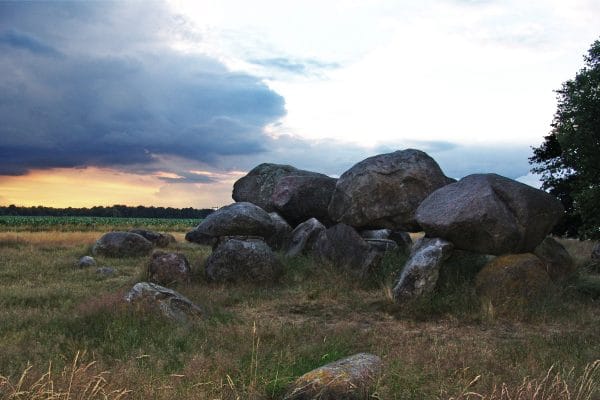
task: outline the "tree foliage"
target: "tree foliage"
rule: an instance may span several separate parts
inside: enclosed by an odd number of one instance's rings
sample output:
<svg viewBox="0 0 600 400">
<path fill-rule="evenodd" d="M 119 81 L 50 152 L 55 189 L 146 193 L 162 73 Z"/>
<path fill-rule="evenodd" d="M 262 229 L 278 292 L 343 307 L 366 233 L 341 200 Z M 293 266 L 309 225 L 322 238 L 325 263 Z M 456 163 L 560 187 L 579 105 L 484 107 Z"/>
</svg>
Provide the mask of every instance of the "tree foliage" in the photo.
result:
<svg viewBox="0 0 600 400">
<path fill-rule="evenodd" d="M 539 147 L 533 149 L 533 155 L 529 160 L 533 165 L 532 172 L 541 174 L 542 188 L 557 196 L 562 202 L 567 212 L 565 219 L 557 227 L 555 233 L 586 238 L 600 238 L 600 56 L 600 40 L 596 40 L 592 45 L 584 59 L 586 64 L 576 75 L 574 79 L 566 81 L 557 92 L 558 104 L 550 133 Z"/>
</svg>

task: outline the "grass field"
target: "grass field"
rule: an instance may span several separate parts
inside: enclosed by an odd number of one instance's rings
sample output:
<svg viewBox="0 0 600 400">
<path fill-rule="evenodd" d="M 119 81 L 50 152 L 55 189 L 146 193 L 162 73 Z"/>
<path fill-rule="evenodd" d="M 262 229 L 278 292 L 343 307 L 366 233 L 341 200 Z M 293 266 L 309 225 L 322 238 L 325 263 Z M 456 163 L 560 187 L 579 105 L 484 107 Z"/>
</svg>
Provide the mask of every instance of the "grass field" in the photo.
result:
<svg viewBox="0 0 600 400">
<path fill-rule="evenodd" d="M 149 229 L 182 232 L 186 232 L 200 223 L 202 219 L 180 219 L 158 218 L 132 218 L 110 217 L 60 217 L 38 216 L 0 216 L 0 231 L 46 231 L 50 230 L 63 231 L 91 231 L 114 230 L 125 230 L 141 226 L 147 227 Z"/>
<path fill-rule="evenodd" d="M 113 266 L 120 272 L 114 277 L 99 277 L 93 269 L 78 269 L 73 266 L 79 257 L 90 253 L 90 246 L 101 235 L 101 231 L 23 231 L 19 229 L 0 231 L 0 398 L 82 399 L 86 398 L 171 399 L 280 399 L 290 381 L 321 364 L 364 350 L 383 357 L 385 370 L 371 397 L 376 399 L 598 399 L 599 393 L 589 388 L 600 381 L 600 365 L 592 363 L 600 358 L 600 317 L 598 276 L 585 269 L 588 243 L 567 243 L 581 265 L 579 274 L 540 304 L 492 319 L 481 308 L 471 285 L 477 259 L 462 258 L 452 261 L 442 279 L 436 294 L 409 306 L 393 305 L 388 295 L 394 273 L 402 264 L 402 256 L 387 257 L 384 271 L 370 282 L 357 282 L 327 265 L 318 265 L 306 258 L 285 261 L 286 272 L 281 282 L 272 286 L 206 284 L 203 279 L 202 264 L 211 249 L 183 242 L 183 232 L 174 232 L 178 242 L 170 249 L 185 253 L 194 270 L 194 283 L 175 289 L 209 310 L 209 318 L 182 327 L 141 310 L 129 308 L 121 300 L 124 292 L 144 277 L 146 258 L 98 259 L 100 266 Z"/>
</svg>

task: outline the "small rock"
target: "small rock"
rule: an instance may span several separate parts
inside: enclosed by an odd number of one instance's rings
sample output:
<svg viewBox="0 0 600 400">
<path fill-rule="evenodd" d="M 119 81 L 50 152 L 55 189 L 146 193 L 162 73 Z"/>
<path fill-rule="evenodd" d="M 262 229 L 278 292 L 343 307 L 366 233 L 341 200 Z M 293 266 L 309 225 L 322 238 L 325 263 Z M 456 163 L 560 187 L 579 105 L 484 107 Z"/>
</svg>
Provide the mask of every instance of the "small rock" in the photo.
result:
<svg viewBox="0 0 600 400">
<path fill-rule="evenodd" d="M 231 282 L 248 281 L 258 283 L 265 283 L 272 282 L 278 279 L 283 272 L 283 267 L 272 251 L 262 238 L 256 238 L 248 239 L 236 237 L 222 237 L 219 243 L 208 258 L 205 265 L 205 275 L 208 281 L 223 282 Z"/>
<path fill-rule="evenodd" d="M 311 400 L 315 399 L 326 400 L 359 400 L 368 398 L 372 387 L 376 382 L 382 371 L 382 360 L 378 356 L 367 353 L 361 353 L 333 362 L 302 375 L 292 384 L 283 400 Z"/>
<path fill-rule="evenodd" d="M 100 267 L 96 269 L 96 273 L 99 275 L 106 276 L 111 276 L 116 275 L 117 271 L 117 270 L 111 267 Z"/>
<path fill-rule="evenodd" d="M 325 231 L 326 227 L 315 218 L 311 218 L 297 226 L 292 232 L 289 246 L 285 257 L 294 257 L 298 255 L 310 253 L 319 236 L 320 232 Z"/>
<path fill-rule="evenodd" d="M 189 283 L 191 272 L 189 263 L 186 257 L 180 253 L 168 253 L 160 251 L 155 251 L 152 255 L 147 267 L 148 275 L 148 280 L 163 285 L 169 285 L 175 283 Z"/>
<path fill-rule="evenodd" d="M 171 243 L 175 242 L 175 238 L 169 234 L 165 234 L 149 230 L 139 229 L 133 229 L 128 232 L 139 234 L 151 242 L 157 247 L 167 247 Z"/>
<path fill-rule="evenodd" d="M 393 289 L 393 293 L 394 299 L 398 302 L 417 298 L 434 290 L 439 276 L 439 269 L 444 261 L 449 258 L 454 247 L 451 243 L 439 238 L 429 238 L 425 237 L 420 239 L 416 242 L 406 263 Z"/>
<path fill-rule="evenodd" d="M 576 271 L 576 266 L 574 260 L 566 249 L 557 241 L 551 237 L 546 237 L 535 249 L 533 253 L 544 263 L 546 271 L 553 282 L 560 282 L 565 280 Z"/>
<path fill-rule="evenodd" d="M 77 265 L 80 268 L 84 268 L 96 266 L 96 262 L 94 258 L 90 256 L 83 256 L 78 260 Z"/>
<path fill-rule="evenodd" d="M 144 306 L 148 306 L 155 310 L 160 312 L 168 318 L 181 323 L 189 321 L 190 319 L 206 317 L 206 312 L 200 307 L 182 295 L 175 291 L 150 282 L 139 282 L 128 292 L 124 299 L 128 302 L 134 304 L 140 304 Z"/>
<path fill-rule="evenodd" d="M 154 247 L 152 243 L 140 235 L 135 233 L 115 231 L 104 234 L 95 244 L 92 251 L 94 255 L 100 255 L 108 257 L 137 257 L 146 255 L 150 253 Z"/>
</svg>

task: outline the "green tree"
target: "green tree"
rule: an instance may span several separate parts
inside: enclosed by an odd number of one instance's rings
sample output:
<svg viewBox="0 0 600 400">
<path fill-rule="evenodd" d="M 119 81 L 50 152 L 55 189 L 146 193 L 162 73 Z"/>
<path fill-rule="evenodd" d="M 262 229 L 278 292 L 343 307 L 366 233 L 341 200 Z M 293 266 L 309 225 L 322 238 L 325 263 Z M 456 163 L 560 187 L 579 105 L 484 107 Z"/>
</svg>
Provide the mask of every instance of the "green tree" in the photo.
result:
<svg viewBox="0 0 600 400">
<path fill-rule="evenodd" d="M 555 232 L 583 238 L 600 238 L 600 40 L 595 40 L 585 57 L 585 65 L 576 75 L 574 79 L 566 81 L 557 92 L 558 105 L 552 125 L 552 130 L 540 147 L 533 148 L 533 156 L 528 159 L 533 166 L 532 172 L 541 174 L 542 188 L 557 196 L 563 203 L 567 212 L 566 216 Z"/>
</svg>

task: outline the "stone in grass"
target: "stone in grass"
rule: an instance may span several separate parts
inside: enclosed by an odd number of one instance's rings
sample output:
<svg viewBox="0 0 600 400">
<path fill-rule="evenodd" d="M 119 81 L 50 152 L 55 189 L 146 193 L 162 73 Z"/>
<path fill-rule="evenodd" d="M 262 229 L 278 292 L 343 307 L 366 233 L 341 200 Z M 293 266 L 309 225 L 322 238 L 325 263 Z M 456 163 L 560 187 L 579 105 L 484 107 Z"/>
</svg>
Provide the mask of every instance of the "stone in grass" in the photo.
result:
<svg viewBox="0 0 600 400">
<path fill-rule="evenodd" d="M 425 237 L 420 239 L 416 242 L 406 263 L 393 289 L 393 295 L 396 302 L 400 302 L 417 298 L 434 290 L 439 276 L 439 271 L 442 264 L 445 260 L 449 258 L 454 247 L 450 242 L 437 238 L 429 238 Z"/>
<path fill-rule="evenodd" d="M 190 283 L 191 271 L 189 263 L 185 255 L 178 253 L 168 253 L 161 251 L 155 251 L 152 255 L 147 267 L 148 276 L 148 280 L 163 285 L 169 285 L 175 283 Z"/>
<path fill-rule="evenodd" d="M 94 258 L 90 256 L 83 256 L 78 260 L 77 265 L 78 268 L 86 268 L 96 266 L 96 262 Z"/>
<path fill-rule="evenodd" d="M 207 280 L 217 282 L 239 282 L 243 281 L 257 283 L 269 283 L 277 280 L 283 274 L 283 267 L 273 252 L 261 237 L 250 238 L 246 237 L 221 237 L 217 245 L 210 256 L 207 258 L 205 266 L 205 275 Z"/>
<path fill-rule="evenodd" d="M 553 282 L 560 282 L 569 278 L 576 270 L 575 262 L 567 250 L 557 241 L 548 235 L 536 248 L 533 253 L 544 263 L 546 271 Z"/>
<path fill-rule="evenodd" d="M 117 271 L 117 270 L 111 267 L 100 267 L 96 269 L 96 273 L 101 276 L 108 277 L 116 275 Z"/>
<path fill-rule="evenodd" d="M 115 231 L 104 234 L 95 244 L 92 250 L 93 254 L 109 257 L 137 257 L 146 255 L 150 253 L 154 247 L 153 244 L 142 236 L 136 233 Z"/>
<path fill-rule="evenodd" d="M 149 230 L 141 229 L 133 229 L 128 232 L 139 234 L 151 242 L 157 247 L 166 247 L 170 244 L 176 242 L 175 238 L 171 234 L 163 233 L 158 232 Z"/>
<path fill-rule="evenodd" d="M 170 319 L 180 323 L 184 323 L 194 319 L 202 318 L 206 316 L 206 312 L 200 307 L 179 293 L 175 291 L 153 283 L 145 282 L 138 282 L 126 295 L 124 300 L 132 304 L 138 304 L 149 308 L 159 312 Z"/>
<path fill-rule="evenodd" d="M 540 298 L 553 287 L 543 262 L 535 254 L 525 253 L 497 257 L 490 261 L 478 274 L 475 281 L 475 289 L 484 307 L 488 312 L 501 314 L 519 309 Z"/>
<path fill-rule="evenodd" d="M 314 399 L 327 400 L 354 400 L 367 399 L 372 386 L 377 380 L 382 370 L 382 360 L 378 356 L 367 353 L 359 353 L 318 368 L 301 376 L 292 384 L 283 400 L 310 400 Z"/>
</svg>

